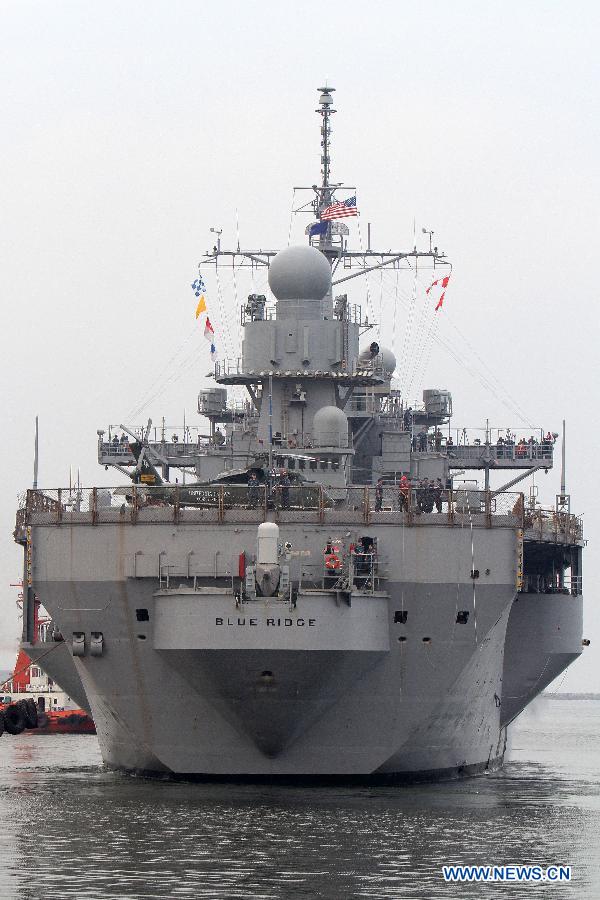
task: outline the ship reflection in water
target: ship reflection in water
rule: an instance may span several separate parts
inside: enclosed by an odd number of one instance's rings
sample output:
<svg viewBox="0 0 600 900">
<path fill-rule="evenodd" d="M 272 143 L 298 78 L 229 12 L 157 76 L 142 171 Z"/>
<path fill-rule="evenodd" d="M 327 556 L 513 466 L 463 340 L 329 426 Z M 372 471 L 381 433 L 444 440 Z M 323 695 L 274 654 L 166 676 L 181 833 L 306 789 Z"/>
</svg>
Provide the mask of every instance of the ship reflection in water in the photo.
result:
<svg viewBox="0 0 600 900">
<path fill-rule="evenodd" d="M 553 889 L 562 898 L 600 897 L 600 698 L 543 698 L 521 716 L 513 728 L 509 761 L 502 773 L 443 784 L 388 788 L 262 786 L 145 780 L 104 770 L 95 737 L 18 737 L 3 741 L 0 763 L 0 809 L 3 825 L 0 841 L 0 897 L 5 898 L 148 898 L 187 897 L 222 898 L 342 898 L 529 897 L 547 896 L 548 886 L 540 883 L 492 885 L 445 884 L 440 874 L 443 863 L 572 865 L 573 881 Z"/>
</svg>

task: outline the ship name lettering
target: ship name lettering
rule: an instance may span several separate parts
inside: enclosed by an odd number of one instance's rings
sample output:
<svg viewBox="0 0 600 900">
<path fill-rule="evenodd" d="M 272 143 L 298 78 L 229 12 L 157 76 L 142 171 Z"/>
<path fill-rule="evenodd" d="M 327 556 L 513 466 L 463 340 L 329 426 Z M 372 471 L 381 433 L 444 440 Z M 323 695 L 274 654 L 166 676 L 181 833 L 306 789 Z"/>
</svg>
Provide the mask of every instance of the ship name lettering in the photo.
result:
<svg viewBox="0 0 600 900">
<path fill-rule="evenodd" d="M 288 618 L 266 618 L 266 627 L 304 627 L 302 626 L 315 627 L 317 619 L 312 618 L 307 620 L 300 617 L 296 619 Z M 226 620 L 222 617 L 215 617 L 215 626 L 248 626 L 255 627 L 262 624 L 257 618 L 236 618 L 228 617 Z"/>
</svg>

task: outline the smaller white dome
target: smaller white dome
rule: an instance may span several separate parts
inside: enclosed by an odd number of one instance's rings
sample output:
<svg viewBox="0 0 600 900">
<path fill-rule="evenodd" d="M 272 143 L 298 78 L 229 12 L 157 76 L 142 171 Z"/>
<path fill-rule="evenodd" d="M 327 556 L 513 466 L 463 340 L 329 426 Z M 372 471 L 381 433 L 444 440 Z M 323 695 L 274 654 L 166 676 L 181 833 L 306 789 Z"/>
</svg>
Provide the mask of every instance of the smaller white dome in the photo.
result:
<svg viewBox="0 0 600 900">
<path fill-rule="evenodd" d="M 348 420 L 346 414 L 341 410 L 334 406 L 325 406 L 318 410 L 313 419 L 313 441 L 315 446 L 332 447 L 348 447 Z"/>
<path fill-rule="evenodd" d="M 362 367 L 369 367 L 372 361 L 376 360 L 378 365 L 382 366 L 384 374 L 388 379 L 392 376 L 396 368 L 397 362 L 394 353 L 388 348 L 375 341 L 360 352 L 359 359 L 359 365 Z"/>
<path fill-rule="evenodd" d="M 322 300 L 331 287 L 331 268 L 325 256 L 316 248 L 306 245 L 289 247 L 277 253 L 270 264 L 268 278 L 271 291 L 278 300 Z"/>
<path fill-rule="evenodd" d="M 396 368 L 397 363 L 396 358 L 391 349 L 380 345 L 380 349 L 379 360 L 381 361 L 384 373 L 388 377 L 392 376 Z"/>
</svg>

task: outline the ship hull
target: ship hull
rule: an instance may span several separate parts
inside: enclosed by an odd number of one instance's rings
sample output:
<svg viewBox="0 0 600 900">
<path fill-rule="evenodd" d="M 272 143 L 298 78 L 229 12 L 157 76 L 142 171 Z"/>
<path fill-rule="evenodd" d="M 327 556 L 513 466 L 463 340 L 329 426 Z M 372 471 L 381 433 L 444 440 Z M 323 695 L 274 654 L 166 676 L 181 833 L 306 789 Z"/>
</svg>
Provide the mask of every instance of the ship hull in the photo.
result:
<svg viewBox="0 0 600 900">
<path fill-rule="evenodd" d="M 138 687 L 131 692 L 112 692 L 109 685 L 84 677 L 106 763 L 114 767 L 143 771 L 219 777 L 243 775 L 253 777 L 336 777 L 376 780 L 437 778 L 479 772 L 501 763 L 506 735 L 500 721 L 501 673 L 506 626 L 511 597 L 486 600 L 500 612 L 489 629 L 481 620 L 479 642 L 442 641 L 440 634 L 455 609 L 448 586 L 438 586 L 421 610 L 432 643 L 424 644 L 421 635 L 410 649 L 408 640 L 396 647 L 318 649 L 302 647 L 284 649 L 271 640 L 256 648 L 237 638 L 235 647 L 165 647 L 165 635 L 154 638 L 160 649 L 145 648 L 123 675 L 125 684 L 137 669 Z M 311 615 L 302 612 L 302 599 L 294 612 L 276 610 L 261 603 L 229 618 L 235 631 L 255 627 L 237 621 L 281 619 L 281 628 L 307 628 L 307 624 L 286 626 L 284 622 L 323 618 L 327 606 L 311 597 Z M 395 599 L 380 598 L 386 629 L 394 614 Z M 359 606 L 374 603 L 374 598 L 353 597 L 352 613 L 356 610 L 359 630 L 364 616 Z M 209 618 L 223 619 L 219 609 L 215 603 Z M 175 606 L 177 596 L 161 597 Z M 321 598 L 338 611 L 333 598 Z"/>
<path fill-rule="evenodd" d="M 274 598 L 239 601 L 238 552 L 250 553 L 256 537 L 256 525 L 223 525 L 210 531 L 201 525 L 74 525 L 36 528 L 33 536 L 35 589 L 75 655 L 71 659 L 93 717 L 105 764 L 123 770 L 207 778 L 413 780 L 455 777 L 490 770 L 502 764 L 506 735 L 502 709 L 504 658 L 508 626 L 516 594 L 517 539 L 514 528 L 414 527 L 369 525 L 368 533 L 376 537 L 386 575 L 375 587 L 358 583 L 346 592 L 301 587 L 307 562 L 321 559 L 327 533 L 322 526 L 288 522 L 281 536 L 305 555 L 289 564 L 300 587 L 293 603 Z M 192 588 L 191 570 L 203 573 Z M 167 568 L 172 574 L 168 582 L 158 574 Z M 355 528 L 349 539 L 361 537 Z"/>
<path fill-rule="evenodd" d="M 32 662 L 40 666 L 46 674 L 55 684 L 60 686 L 86 713 L 90 712 L 86 694 L 79 675 L 74 664 L 70 645 L 64 641 L 47 641 L 37 640 L 33 643 L 22 643 L 21 647 L 25 652 Z"/>
<path fill-rule="evenodd" d="M 503 685 L 502 723 L 507 725 L 515 719 L 527 705 L 579 657 L 582 651 L 583 610 L 583 598 L 581 594 L 574 596 L 568 593 L 541 594 L 533 593 L 519 593 L 514 601 L 509 618 L 504 660 Z"/>
</svg>

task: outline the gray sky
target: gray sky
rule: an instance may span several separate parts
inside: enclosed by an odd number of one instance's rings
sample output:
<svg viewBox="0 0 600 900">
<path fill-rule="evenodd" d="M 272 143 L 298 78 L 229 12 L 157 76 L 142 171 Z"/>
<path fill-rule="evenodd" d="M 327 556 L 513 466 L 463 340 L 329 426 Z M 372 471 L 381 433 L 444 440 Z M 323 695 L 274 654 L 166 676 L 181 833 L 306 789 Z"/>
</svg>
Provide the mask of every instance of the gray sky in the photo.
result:
<svg viewBox="0 0 600 900">
<path fill-rule="evenodd" d="M 212 244 L 209 226 L 223 226 L 225 241 L 246 246 L 278 248 L 287 244 L 293 186 L 318 180 L 317 88 L 327 78 L 337 89 L 333 141 L 333 178 L 357 186 L 362 228 L 372 221 L 373 245 L 384 250 L 412 245 L 413 222 L 432 229 L 455 266 L 437 334 L 454 349 L 451 355 L 436 342 L 417 365 L 421 335 L 416 322 L 403 358 L 411 280 L 370 279 L 370 302 L 400 360 L 399 371 L 416 397 L 425 386 L 453 390 L 456 425 L 492 424 L 526 431 L 511 405 L 517 404 L 530 422 L 558 432 L 563 415 L 568 423 L 568 484 L 574 510 L 583 513 L 590 545 L 585 555 L 585 633 L 593 643 L 563 681 L 562 690 L 600 691 L 600 616 L 594 596 L 600 570 L 597 472 L 589 464 L 598 445 L 599 325 L 595 255 L 600 237 L 598 7 L 591 3 L 358 3 L 330 4 L 147 2 L 1 2 L 0 6 L 1 229 L 0 274 L 4 326 L 1 331 L 5 436 L 2 444 L 7 486 L 0 496 L 2 601 L 0 608 L 0 667 L 12 665 L 18 629 L 13 583 L 20 575 L 21 555 L 11 542 L 16 494 L 31 482 L 34 415 L 41 419 L 41 485 L 67 485 L 70 464 L 88 486 L 117 481 L 96 464 L 96 429 L 126 419 L 148 397 L 137 418 L 199 421 L 193 410 L 209 364 L 205 343 L 195 327 L 192 282 L 202 252 Z M 211 313 L 222 355 L 239 340 L 234 325 L 246 285 L 223 278 L 223 314 L 216 302 L 216 286 L 206 268 Z M 558 472 L 538 479 L 542 499 L 551 501 L 558 488 Z M 353 284 L 351 298 L 366 305 L 365 287 Z M 418 303 L 423 304 L 427 276 L 420 277 Z M 293 239 L 300 240 L 304 219 L 293 226 Z M 151 388 L 164 369 L 162 394 Z M 494 392 L 483 385 L 494 377 Z"/>
</svg>

